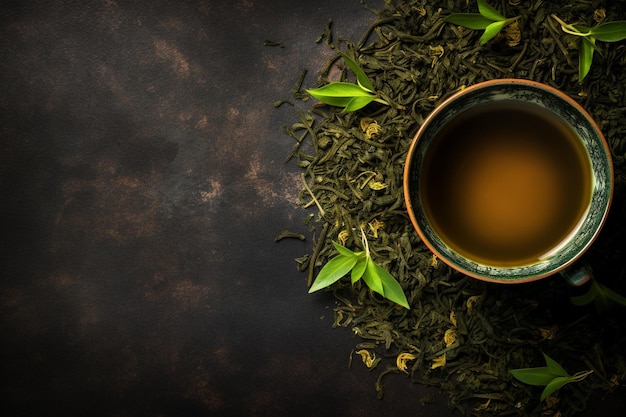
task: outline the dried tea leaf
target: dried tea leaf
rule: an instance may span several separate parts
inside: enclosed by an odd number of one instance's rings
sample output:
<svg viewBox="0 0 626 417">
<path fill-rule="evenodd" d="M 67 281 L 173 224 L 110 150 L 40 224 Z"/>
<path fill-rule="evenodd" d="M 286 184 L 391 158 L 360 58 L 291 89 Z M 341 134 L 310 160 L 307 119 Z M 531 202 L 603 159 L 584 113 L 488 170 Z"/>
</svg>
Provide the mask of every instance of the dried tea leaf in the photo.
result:
<svg viewBox="0 0 626 417">
<path fill-rule="evenodd" d="M 368 184 L 368 185 L 372 190 L 376 190 L 376 191 L 384 189 L 387 187 L 387 184 L 381 183 L 383 182 L 374 181 L 370 181 Z"/>
</svg>

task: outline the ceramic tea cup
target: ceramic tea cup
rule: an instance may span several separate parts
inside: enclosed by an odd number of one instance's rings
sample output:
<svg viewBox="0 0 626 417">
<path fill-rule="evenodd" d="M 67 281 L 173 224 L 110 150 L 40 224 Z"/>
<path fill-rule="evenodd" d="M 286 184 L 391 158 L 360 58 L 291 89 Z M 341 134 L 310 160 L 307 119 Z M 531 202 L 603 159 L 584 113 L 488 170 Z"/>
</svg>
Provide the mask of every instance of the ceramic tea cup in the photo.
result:
<svg viewBox="0 0 626 417">
<path fill-rule="evenodd" d="M 460 272 L 482 280 L 501 283 L 522 283 L 544 278 L 560 271 L 573 285 L 580 285 L 589 278 L 585 273 L 567 273 L 596 238 L 607 216 L 613 194 L 613 169 L 610 151 L 601 131 L 590 115 L 571 98 L 554 88 L 536 82 L 518 79 L 501 79 L 477 84 L 454 94 L 438 106 L 426 119 L 414 138 L 408 153 L 404 170 L 404 194 L 409 216 L 419 236 L 437 257 Z"/>
</svg>

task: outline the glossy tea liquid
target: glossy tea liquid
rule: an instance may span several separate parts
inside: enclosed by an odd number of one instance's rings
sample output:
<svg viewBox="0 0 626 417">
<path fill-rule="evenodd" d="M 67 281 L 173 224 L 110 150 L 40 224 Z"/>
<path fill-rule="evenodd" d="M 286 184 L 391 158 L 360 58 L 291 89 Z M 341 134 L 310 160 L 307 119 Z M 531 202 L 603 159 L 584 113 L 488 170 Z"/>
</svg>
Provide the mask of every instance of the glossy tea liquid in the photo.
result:
<svg viewBox="0 0 626 417">
<path fill-rule="evenodd" d="M 592 184 L 591 166 L 587 152 L 574 131 L 558 117 L 532 104 L 505 102 L 480 105 L 464 112 L 437 134 L 425 157 L 420 177 L 420 197 L 427 217 L 433 228 L 446 244 L 465 257 L 483 264 L 495 266 L 524 266 L 543 258 L 567 239 L 580 223 L 590 204 Z"/>
</svg>

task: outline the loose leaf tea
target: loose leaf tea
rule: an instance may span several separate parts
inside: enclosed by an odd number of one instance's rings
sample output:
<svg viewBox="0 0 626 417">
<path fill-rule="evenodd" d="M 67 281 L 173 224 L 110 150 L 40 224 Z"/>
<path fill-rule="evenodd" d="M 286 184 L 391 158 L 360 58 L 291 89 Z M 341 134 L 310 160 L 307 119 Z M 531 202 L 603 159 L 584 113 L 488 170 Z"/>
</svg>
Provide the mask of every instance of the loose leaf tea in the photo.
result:
<svg viewBox="0 0 626 417">
<path fill-rule="evenodd" d="M 310 252 L 297 259 L 298 269 L 308 272 L 307 285 L 339 254 L 350 259 L 348 249 L 361 246 L 365 234 L 372 260 L 397 281 L 411 309 L 401 308 L 380 296 L 381 284 L 377 282 L 378 268 L 365 273 L 368 263 L 345 259 L 337 268 L 351 279 L 337 277 L 328 294 L 335 302 L 333 327 L 349 328 L 357 338 L 354 351 L 368 369 L 380 374 L 371 382 L 379 397 L 384 398 L 385 379 L 405 377 L 416 383 L 436 388 L 447 396 L 450 407 L 470 416 L 502 416 L 573 415 L 597 404 L 597 397 L 624 401 L 626 377 L 626 324 L 620 304 L 614 314 L 600 315 L 583 304 L 597 301 L 599 287 L 573 289 L 557 276 L 522 285 L 508 286 L 482 282 L 452 270 L 434 256 L 419 238 L 408 218 L 403 195 L 403 167 L 411 141 L 426 116 L 447 96 L 470 85 L 491 79 L 515 77 L 539 81 L 564 91 L 592 114 L 606 137 L 614 159 L 615 189 L 610 215 L 602 232 L 586 254 L 599 284 L 618 295 L 626 293 L 626 141 L 626 49 L 621 44 L 594 55 L 594 68 L 580 85 L 578 71 L 579 47 L 551 16 L 557 14 L 566 21 L 583 22 L 585 27 L 596 27 L 596 15 L 617 22 L 626 19 L 626 2 L 604 2 L 606 9 L 594 9 L 595 2 L 576 0 L 533 2 L 510 1 L 497 3 L 502 16 L 520 16 L 515 25 L 505 25 L 500 34 L 518 41 L 511 46 L 496 42 L 488 48 L 477 47 L 474 33 L 445 22 L 446 16 L 465 11 L 466 1 L 405 0 L 387 2 L 358 41 L 340 40 L 334 46 L 354 56 L 388 106 L 364 106 L 356 113 L 319 103 L 296 102 L 296 121 L 284 131 L 294 139 L 294 148 L 289 157 L 302 172 L 303 186 L 300 196 L 303 207 L 315 210 L 308 224 L 314 241 Z M 547 401 L 540 401 L 535 388 L 519 382 L 510 370 L 533 368 L 542 361 L 542 352 L 548 352 L 566 368 L 594 370 L 586 378 L 553 393 Z M 339 68 L 337 56 L 317 69 L 317 80 L 298 79 L 298 85 L 326 85 L 332 69 Z M 353 285 L 352 274 L 378 289 L 373 291 L 357 282 Z M 418 405 L 432 400 L 405 398 Z"/>
</svg>

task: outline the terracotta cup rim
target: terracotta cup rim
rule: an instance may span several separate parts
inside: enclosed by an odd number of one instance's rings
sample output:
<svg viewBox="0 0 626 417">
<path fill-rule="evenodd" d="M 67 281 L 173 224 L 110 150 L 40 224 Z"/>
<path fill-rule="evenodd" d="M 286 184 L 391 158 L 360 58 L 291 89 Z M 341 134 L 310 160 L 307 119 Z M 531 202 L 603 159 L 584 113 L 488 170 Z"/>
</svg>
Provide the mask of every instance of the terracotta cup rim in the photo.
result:
<svg viewBox="0 0 626 417">
<path fill-rule="evenodd" d="M 456 92 L 441 102 L 426 118 L 413 138 L 407 153 L 403 176 L 403 184 L 404 198 L 409 217 L 418 235 L 432 253 L 445 263 L 454 269 L 474 278 L 491 282 L 514 284 L 535 281 L 552 275 L 570 266 L 577 261 L 595 240 L 606 220 L 613 196 L 613 167 L 610 149 L 607 142 L 598 125 L 588 112 L 578 103 L 565 93 L 551 86 L 536 81 L 511 78 L 505 78 L 480 82 Z M 520 272 L 520 276 L 515 276 L 515 271 L 521 268 L 492 267 L 487 265 L 489 272 L 485 272 L 483 268 L 471 269 L 448 258 L 426 234 L 416 216 L 413 207 L 411 188 L 412 172 L 412 164 L 416 150 L 420 144 L 420 138 L 429 127 L 432 121 L 442 113 L 448 110 L 451 105 L 469 94 L 481 90 L 509 86 L 533 89 L 553 96 L 575 110 L 582 117 L 586 119 L 598 143 L 606 154 L 607 161 L 602 165 L 603 170 L 607 171 L 608 189 L 603 191 L 607 201 L 606 207 L 602 207 L 602 217 L 596 227 L 590 239 L 579 249 L 577 254 L 553 267 L 535 272 Z M 501 271 L 505 276 L 499 276 L 497 271 Z M 509 274 L 508 271 L 513 271 L 513 275 Z"/>
</svg>

